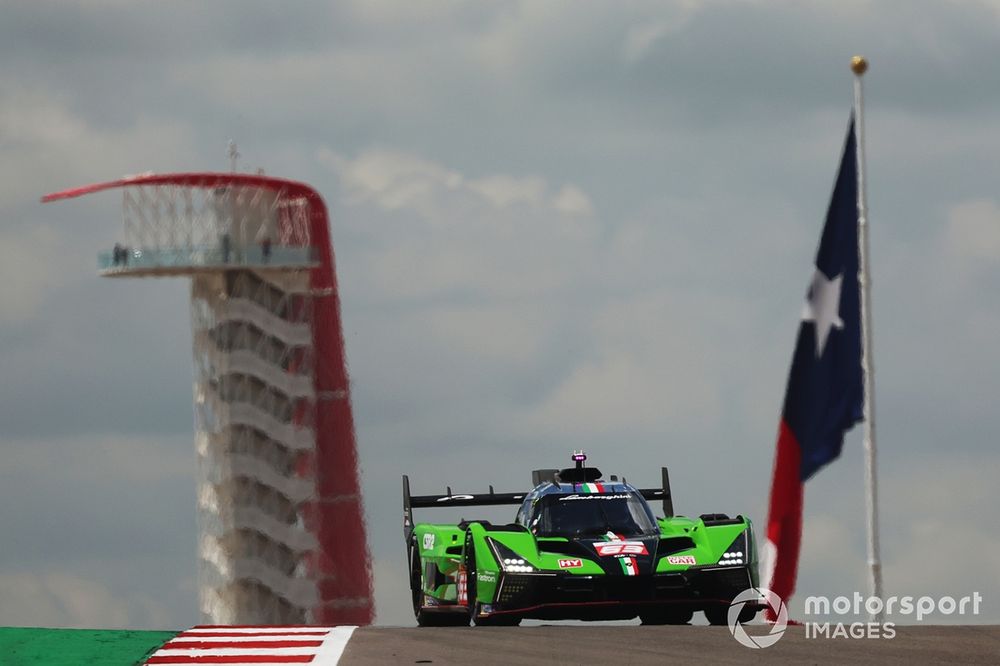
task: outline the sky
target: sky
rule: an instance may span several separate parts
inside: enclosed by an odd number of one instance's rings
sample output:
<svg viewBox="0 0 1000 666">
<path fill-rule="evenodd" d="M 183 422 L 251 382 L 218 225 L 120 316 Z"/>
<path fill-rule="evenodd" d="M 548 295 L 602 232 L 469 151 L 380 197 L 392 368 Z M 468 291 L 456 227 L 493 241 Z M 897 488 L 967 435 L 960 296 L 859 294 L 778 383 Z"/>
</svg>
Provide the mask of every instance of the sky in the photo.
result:
<svg viewBox="0 0 1000 666">
<path fill-rule="evenodd" d="M 851 55 L 862 52 L 871 62 L 865 88 L 882 553 L 886 595 L 984 596 L 979 617 L 934 616 L 934 622 L 1000 622 L 997 413 L 1000 390 L 1000 68 L 1000 3 L 927 1 L 427 2 L 164 2 L 0 2 L 0 625 L 183 628 L 198 622 L 189 287 L 183 279 L 107 280 L 97 277 L 95 257 L 121 237 L 120 196 L 112 193 L 42 206 L 40 195 L 131 173 L 228 169 L 227 142 L 238 142 L 241 169 L 306 181 L 322 194 L 330 209 L 375 582 L 378 623 L 412 625 L 401 524 L 400 475 L 409 473 L 414 493 L 528 489 L 531 469 L 562 466 L 573 449 L 586 449 L 595 465 L 639 485 L 656 485 L 659 465 L 669 465 L 678 513 L 743 512 L 763 527 L 780 409 L 795 336 L 852 103 Z M 866 590 L 863 470 L 860 427 L 848 434 L 841 459 L 819 472 L 806 486 L 803 551 L 793 618 L 807 595 L 849 595 Z"/>
</svg>

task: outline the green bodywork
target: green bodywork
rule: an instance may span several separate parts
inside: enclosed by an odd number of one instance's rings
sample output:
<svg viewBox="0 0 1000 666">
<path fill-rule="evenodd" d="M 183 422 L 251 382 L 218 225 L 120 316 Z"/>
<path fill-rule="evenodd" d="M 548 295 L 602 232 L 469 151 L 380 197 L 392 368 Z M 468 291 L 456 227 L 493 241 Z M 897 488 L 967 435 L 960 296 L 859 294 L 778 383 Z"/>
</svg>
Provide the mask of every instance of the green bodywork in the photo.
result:
<svg viewBox="0 0 1000 666">
<path fill-rule="evenodd" d="M 474 550 L 477 575 L 477 598 L 481 600 L 492 599 L 500 577 L 500 568 L 487 543 L 487 537 L 507 547 L 538 570 L 574 575 L 605 575 L 604 570 L 595 561 L 573 556 L 581 561 L 581 566 L 568 569 L 559 567 L 559 561 L 568 558 L 563 554 L 539 551 L 537 542 L 567 542 L 566 538 L 537 538 L 530 533 L 492 530 L 477 522 L 471 522 L 465 531 L 456 525 L 419 523 L 414 526 L 414 546 L 421 562 L 421 590 L 425 595 L 446 603 L 459 603 L 458 584 L 460 568 L 464 566 L 469 546 Z M 685 536 L 693 540 L 695 547 L 670 554 L 675 557 L 694 556 L 695 564 L 671 564 L 666 556 L 659 559 L 655 573 L 676 572 L 718 563 L 729 546 L 746 530 L 748 535 L 747 556 L 753 587 L 758 586 L 757 561 L 751 521 L 744 517 L 742 523 L 706 526 L 703 520 L 676 516 L 657 520 L 662 537 Z"/>
</svg>

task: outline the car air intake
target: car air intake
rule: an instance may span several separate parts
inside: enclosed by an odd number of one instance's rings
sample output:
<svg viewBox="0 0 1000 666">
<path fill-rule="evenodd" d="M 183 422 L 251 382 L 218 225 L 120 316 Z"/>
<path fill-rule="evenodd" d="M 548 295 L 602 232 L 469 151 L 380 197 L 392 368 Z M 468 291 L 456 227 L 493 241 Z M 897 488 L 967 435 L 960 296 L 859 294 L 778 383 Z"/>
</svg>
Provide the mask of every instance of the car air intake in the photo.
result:
<svg viewBox="0 0 1000 666">
<path fill-rule="evenodd" d="M 693 539 L 687 536 L 674 536 L 660 539 L 657 551 L 658 555 L 665 555 L 690 549 L 696 547 Z"/>
</svg>

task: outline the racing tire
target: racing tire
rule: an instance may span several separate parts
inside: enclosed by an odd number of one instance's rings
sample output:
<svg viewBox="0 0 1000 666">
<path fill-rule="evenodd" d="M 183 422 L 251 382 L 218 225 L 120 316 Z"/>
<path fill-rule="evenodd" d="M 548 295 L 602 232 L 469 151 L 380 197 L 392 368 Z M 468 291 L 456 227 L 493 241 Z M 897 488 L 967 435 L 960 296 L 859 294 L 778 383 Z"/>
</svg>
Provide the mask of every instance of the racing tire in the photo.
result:
<svg viewBox="0 0 1000 666">
<path fill-rule="evenodd" d="M 728 614 L 730 606 L 728 605 L 719 604 L 705 608 L 704 613 L 706 618 L 711 625 L 718 626 L 728 625 Z M 749 607 L 745 605 L 740 612 L 739 618 L 739 622 L 743 623 L 752 621 L 758 612 L 759 608 Z"/>
<path fill-rule="evenodd" d="M 686 625 L 693 619 L 693 611 L 689 608 L 668 608 L 645 612 L 639 614 L 640 620 L 642 625 Z"/>
</svg>

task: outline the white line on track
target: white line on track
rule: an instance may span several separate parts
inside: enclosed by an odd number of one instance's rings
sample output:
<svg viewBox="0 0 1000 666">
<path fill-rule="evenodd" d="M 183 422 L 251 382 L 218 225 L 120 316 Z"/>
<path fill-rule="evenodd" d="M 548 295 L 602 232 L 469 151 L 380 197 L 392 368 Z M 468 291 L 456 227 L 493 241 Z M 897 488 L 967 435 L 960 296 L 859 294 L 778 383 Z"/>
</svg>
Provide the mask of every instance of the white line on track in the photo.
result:
<svg viewBox="0 0 1000 666">
<path fill-rule="evenodd" d="M 273 648 L 221 648 L 187 649 L 173 649 L 165 646 L 157 651 L 155 656 L 159 657 L 206 656 L 236 656 L 243 655 L 254 656 L 277 655 L 287 656 L 298 655 L 313 655 L 321 648 L 311 647 L 301 648 L 297 647 Z"/>
<path fill-rule="evenodd" d="M 203 642 L 208 643 L 245 642 L 279 642 L 292 641 L 296 642 L 309 641 L 317 642 L 325 639 L 330 634 L 326 633 L 322 635 L 282 634 L 231 636 L 222 635 L 214 636 L 188 636 L 180 635 L 171 639 L 170 643 L 196 643 Z"/>
<path fill-rule="evenodd" d="M 336 666 L 338 663 L 353 633 L 357 627 L 355 626 L 342 626 L 333 628 L 316 653 L 316 657 L 312 663 L 316 666 Z"/>
<path fill-rule="evenodd" d="M 248 627 L 232 627 L 217 625 L 212 626 L 194 627 L 185 631 L 181 635 L 192 632 L 197 633 L 222 633 L 227 634 L 232 633 L 265 634 L 269 633 L 278 635 L 299 633 L 306 632 L 328 632 L 337 627 L 319 626 L 298 626 L 282 627 L 270 626 Z"/>
</svg>

